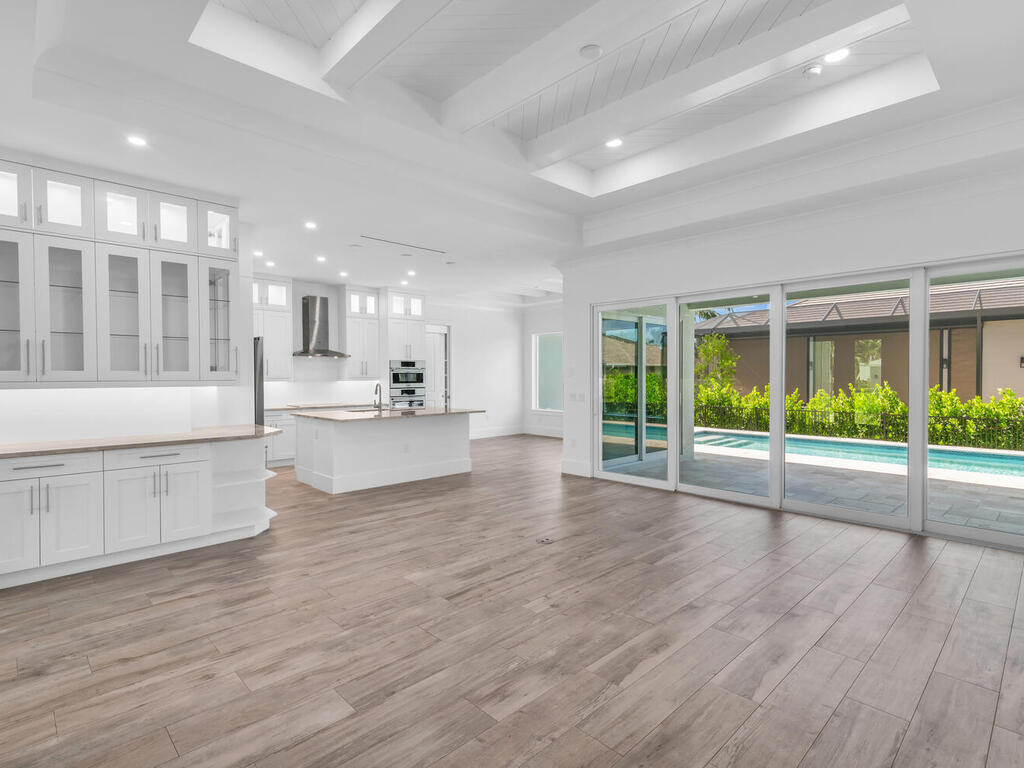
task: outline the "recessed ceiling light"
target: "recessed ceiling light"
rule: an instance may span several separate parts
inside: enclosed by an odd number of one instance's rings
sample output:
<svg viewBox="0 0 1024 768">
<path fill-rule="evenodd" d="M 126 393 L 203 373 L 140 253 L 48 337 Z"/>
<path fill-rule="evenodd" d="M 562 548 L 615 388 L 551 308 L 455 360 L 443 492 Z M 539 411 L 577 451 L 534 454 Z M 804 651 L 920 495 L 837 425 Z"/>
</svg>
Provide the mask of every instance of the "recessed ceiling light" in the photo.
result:
<svg viewBox="0 0 1024 768">
<path fill-rule="evenodd" d="M 363 247 L 363 245 L 359 243 L 353 243 L 349 245 L 349 247 L 354 248 L 359 248 Z"/>
<path fill-rule="evenodd" d="M 582 46 L 579 50 L 579 55 L 583 58 L 589 60 L 595 60 L 601 56 L 603 52 L 602 48 L 599 44 L 590 43 Z"/>
<path fill-rule="evenodd" d="M 307 230 L 313 230 L 317 229 L 317 225 L 316 222 L 312 221 L 307 221 L 303 224 Z"/>
<path fill-rule="evenodd" d="M 262 250 L 254 250 L 253 252 L 253 256 L 258 257 L 262 257 L 264 254 Z"/>
<path fill-rule="evenodd" d="M 411 277 L 416 275 L 416 272 L 413 270 L 409 270 L 407 273 L 407 275 Z"/>
<path fill-rule="evenodd" d="M 320 263 L 324 263 L 327 259 L 326 256 L 321 255 L 316 257 L 316 261 Z"/>
<path fill-rule="evenodd" d="M 349 274 L 345 271 L 340 271 L 339 274 L 340 277 L 347 277 L 348 275 Z"/>
<path fill-rule="evenodd" d="M 401 283 L 402 286 L 408 285 L 408 280 L 402 280 Z"/>
<path fill-rule="evenodd" d="M 605 146 L 609 148 L 617 148 L 623 146 L 623 139 L 619 138 L 614 138 L 605 142 Z"/>
<path fill-rule="evenodd" d="M 273 267 L 275 266 L 275 262 L 273 261 L 266 261 L 265 263 L 266 267 Z"/>
<path fill-rule="evenodd" d="M 148 145 L 147 141 L 144 137 L 137 135 L 128 135 L 127 138 L 128 143 L 134 146 L 139 147 L 144 147 Z"/>
<path fill-rule="evenodd" d="M 843 48 L 823 56 L 826 63 L 832 64 L 840 62 L 846 59 L 850 54 L 849 48 Z"/>
<path fill-rule="evenodd" d="M 822 74 L 823 70 L 823 66 L 821 64 L 815 63 L 804 68 L 803 73 L 805 77 L 810 78 L 816 77 Z"/>
</svg>

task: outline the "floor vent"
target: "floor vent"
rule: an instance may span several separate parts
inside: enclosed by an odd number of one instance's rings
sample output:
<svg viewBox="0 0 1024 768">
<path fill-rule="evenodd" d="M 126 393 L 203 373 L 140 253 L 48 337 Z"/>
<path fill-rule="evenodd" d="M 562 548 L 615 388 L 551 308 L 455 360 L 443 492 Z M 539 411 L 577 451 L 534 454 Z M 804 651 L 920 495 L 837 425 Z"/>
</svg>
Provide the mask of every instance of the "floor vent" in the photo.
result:
<svg viewBox="0 0 1024 768">
<path fill-rule="evenodd" d="M 536 542 L 540 544 L 549 544 L 553 543 L 553 539 L 549 537 L 543 537 L 536 539 Z"/>
</svg>

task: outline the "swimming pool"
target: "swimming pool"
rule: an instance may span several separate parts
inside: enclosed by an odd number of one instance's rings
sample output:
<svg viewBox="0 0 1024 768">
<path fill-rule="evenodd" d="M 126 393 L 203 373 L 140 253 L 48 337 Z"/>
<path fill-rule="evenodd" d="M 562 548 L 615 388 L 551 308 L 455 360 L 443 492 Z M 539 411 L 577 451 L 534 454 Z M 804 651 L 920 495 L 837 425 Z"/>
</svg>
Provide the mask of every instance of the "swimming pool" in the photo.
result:
<svg viewBox="0 0 1024 768">
<path fill-rule="evenodd" d="M 907 449 L 905 445 L 892 443 L 825 438 L 791 436 L 786 438 L 786 450 L 789 454 L 900 465 L 907 464 Z M 1024 455 L 982 450 L 939 447 L 930 447 L 928 451 L 929 468 L 1024 477 Z M 717 448 L 768 452 L 768 434 L 757 433 L 702 430 L 695 433 L 695 444 Z M 605 423 L 603 434 L 610 437 L 631 437 L 633 433 L 632 424 Z M 651 425 L 647 428 L 648 437 L 653 440 L 666 440 L 667 427 Z"/>
</svg>

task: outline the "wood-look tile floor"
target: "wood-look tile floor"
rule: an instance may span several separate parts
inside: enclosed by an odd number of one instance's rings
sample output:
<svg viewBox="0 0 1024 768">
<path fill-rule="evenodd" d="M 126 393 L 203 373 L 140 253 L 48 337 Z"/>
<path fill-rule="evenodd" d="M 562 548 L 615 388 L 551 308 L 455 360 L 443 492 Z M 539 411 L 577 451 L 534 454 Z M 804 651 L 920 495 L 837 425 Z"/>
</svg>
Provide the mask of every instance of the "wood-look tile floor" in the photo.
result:
<svg viewBox="0 0 1024 768">
<path fill-rule="evenodd" d="M 297 483 L 287 470 L 269 483 L 269 504 L 280 512 L 269 532 L 254 539 L 0 592 L 0 766 L 59 768 L 185 766 L 573 767 L 970 766 L 1001 768 L 1024 765 L 1024 606 L 1021 555 L 618 484 L 560 476 L 558 441 L 518 436 L 473 442 L 474 473 L 333 498 Z"/>
</svg>

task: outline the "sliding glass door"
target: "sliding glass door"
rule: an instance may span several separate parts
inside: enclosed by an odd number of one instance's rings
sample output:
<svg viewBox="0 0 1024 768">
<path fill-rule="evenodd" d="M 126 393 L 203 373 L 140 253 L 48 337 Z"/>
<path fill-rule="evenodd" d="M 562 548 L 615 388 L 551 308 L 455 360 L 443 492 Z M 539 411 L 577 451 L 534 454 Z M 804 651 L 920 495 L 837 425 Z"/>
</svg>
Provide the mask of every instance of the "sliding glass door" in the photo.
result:
<svg viewBox="0 0 1024 768">
<path fill-rule="evenodd" d="M 629 477 L 661 481 L 668 481 L 668 402 L 669 339 L 668 304 L 604 310 L 598 313 L 599 335 L 600 417 L 598 438 L 601 471 Z"/>
</svg>

